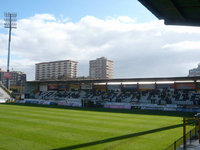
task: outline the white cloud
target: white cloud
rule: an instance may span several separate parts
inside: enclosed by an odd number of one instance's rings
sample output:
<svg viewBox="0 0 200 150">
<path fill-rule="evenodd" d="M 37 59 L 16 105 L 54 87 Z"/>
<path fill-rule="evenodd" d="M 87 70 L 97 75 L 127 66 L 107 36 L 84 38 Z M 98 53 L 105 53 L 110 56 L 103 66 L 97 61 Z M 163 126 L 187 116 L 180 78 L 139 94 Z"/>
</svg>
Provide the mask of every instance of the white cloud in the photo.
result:
<svg viewBox="0 0 200 150">
<path fill-rule="evenodd" d="M 200 46 L 200 41 L 182 41 L 180 42 L 171 44 L 167 44 L 162 47 L 164 48 L 171 49 L 177 51 L 183 52 L 184 51 L 198 50 L 200 49 L 199 44 Z"/>
<path fill-rule="evenodd" d="M 29 18 L 31 20 L 40 21 L 44 22 L 42 21 L 56 21 L 56 19 L 53 15 L 47 14 L 41 14 L 43 15 L 39 14 L 35 14 L 34 16 Z"/>
<path fill-rule="evenodd" d="M 15 70 L 21 70 L 27 73 L 29 79 L 34 79 L 34 64 L 38 62 L 71 59 L 79 62 L 79 76 L 88 75 L 89 60 L 104 56 L 114 61 L 115 70 L 114 71 L 115 77 L 138 77 L 171 76 L 186 76 L 190 68 L 199 62 L 200 51 L 198 49 L 200 42 L 200 29 L 192 27 L 164 26 L 163 21 L 155 21 L 144 23 L 137 23 L 135 19 L 126 16 L 112 17 L 108 17 L 103 20 L 92 16 L 85 16 L 80 21 L 75 23 L 70 21 L 68 18 L 56 18 L 52 15 L 48 14 L 37 14 L 35 16 L 18 20 L 18 29 L 14 30 L 13 31 L 11 51 L 12 56 L 11 63 L 11 67 Z M 5 33 L 0 33 L 0 67 L 6 69 L 7 41 L 8 37 Z"/>
</svg>

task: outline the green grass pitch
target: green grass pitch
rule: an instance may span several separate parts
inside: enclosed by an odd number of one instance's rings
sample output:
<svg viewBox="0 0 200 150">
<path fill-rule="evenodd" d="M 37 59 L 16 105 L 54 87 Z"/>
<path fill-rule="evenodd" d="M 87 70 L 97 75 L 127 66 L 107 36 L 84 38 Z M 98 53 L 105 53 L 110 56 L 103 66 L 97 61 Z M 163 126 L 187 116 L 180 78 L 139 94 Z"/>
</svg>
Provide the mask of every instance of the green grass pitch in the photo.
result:
<svg viewBox="0 0 200 150">
<path fill-rule="evenodd" d="M 99 108 L 84 109 L 80 108 L 67 108 L 69 109 L 45 107 L 28 106 L 9 104 L 0 104 L 0 150 L 48 150 L 52 149 L 57 150 L 68 150 L 72 149 L 91 150 L 161 150 L 165 148 L 177 139 L 182 136 L 182 114 L 161 112 L 151 113 L 151 111 L 115 110 L 110 110 Z"/>
</svg>

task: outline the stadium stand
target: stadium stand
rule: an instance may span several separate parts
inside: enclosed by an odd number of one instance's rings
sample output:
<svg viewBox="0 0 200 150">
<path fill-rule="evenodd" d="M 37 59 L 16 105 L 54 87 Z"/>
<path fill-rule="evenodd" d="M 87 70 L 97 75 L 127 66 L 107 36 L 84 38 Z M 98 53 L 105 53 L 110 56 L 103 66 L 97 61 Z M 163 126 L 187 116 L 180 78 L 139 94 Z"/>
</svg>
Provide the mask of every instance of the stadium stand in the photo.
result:
<svg viewBox="0 0 200 150">
<path fill-rule="evenodd" d="M 8 90 L 4 87 L 2 83 L 0 81 L 0 103 L 4 103 L 10 100 L 12 100 L 12 99 Z"/>
<path fill-rule="evenodd" d="M 190 106 L 200 106 L 200 92 L 193 90 L 187 90 L 167 88 L 162 89 L 146 90 L 124 89 L 120 90 L 113 90 L 101 91 L 91 89 L 85 90 L 75 90 L 61 91 L 57 90 L 41 91 L 37 92 L 32 99 L 33 103 L 38 103 L 34 101 L 40 100 L 39 104 L 53 104 L 73 106 L 77 106 L 81 107 L 84 101 L 86 106 L 96 106 L 97 104 L 108 108 L 121 108 L 128 109 L 132 108 L 149 109 L 174 110 L 178 108 L 182 108 Z M 41 102 L 45 100 L 47 102 Z M 76 105 L 73 104 L 76 103 Z"/>
<path fill-rule="evenodd" d="M 36 103 L 75 106 L 81 106 L 114 108 L 131 109 L 154 109 L 158 110 L 181 111 L 200 111 L 200 83 L 199 77 L 175 77 L 171 78 L 147 78 L 125 79 L 114 79 L 106 81 L 102 80 L 88 80 L 72 81 L 73 80 L 66 81 L 31 81 L 26 83 L 25 101 L 31 103 L 30 100 Z M 161 83 L 163 80 L 168 82 Z M 22 101 L 16 101 L 19 102 L 24 102 Z"/>
</svg>

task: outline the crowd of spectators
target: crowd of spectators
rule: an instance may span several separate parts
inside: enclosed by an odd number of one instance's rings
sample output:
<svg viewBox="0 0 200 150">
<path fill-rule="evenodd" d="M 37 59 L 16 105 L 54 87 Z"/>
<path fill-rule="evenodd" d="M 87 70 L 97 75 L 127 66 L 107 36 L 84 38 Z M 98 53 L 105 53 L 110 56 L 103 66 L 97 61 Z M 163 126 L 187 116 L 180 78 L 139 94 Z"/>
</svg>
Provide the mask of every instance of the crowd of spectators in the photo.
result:
<svg viewBox="0 0 200 150">
<path fill-rule="evenodd" d="M 35 98 L 43 99 L 47 99 L 47 100 L 51 99 L 54 100 L 59 99 L 57 100 L 64 99 L 81 99 L 94 102 L 96 101 L 107 102 L 113 102 L 134 103 L 139 103 L 156 104 L 160 105 L 167 104 L 191 105 L 200 105 L 200 93 L 196 91 L 192 90 L 176 90 L 168 88 L 163 88 L 165 89 L 147 90 L 126 89 L 118 90 L 103 90 L 105 91 L 99 90 L 80 90 L 60 91 L 50 91 L 40 92 L 35 95 Z"/>
</svg>

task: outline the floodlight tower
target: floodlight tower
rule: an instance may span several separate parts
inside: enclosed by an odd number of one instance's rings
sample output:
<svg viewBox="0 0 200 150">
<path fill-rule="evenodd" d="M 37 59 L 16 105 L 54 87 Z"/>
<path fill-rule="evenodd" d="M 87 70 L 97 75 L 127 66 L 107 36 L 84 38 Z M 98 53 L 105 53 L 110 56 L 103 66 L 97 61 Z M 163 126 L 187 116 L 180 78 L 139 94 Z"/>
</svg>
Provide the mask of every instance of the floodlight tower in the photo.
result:
<svg viewBox="0 0 200 150">
<path fill-rule="evenodd" d="M 4 21 L 5 21 L 4 26 L 5 28 L 9 28 L 9 35 L 8 48 L 8 52 L 7 67 L 7 72 L 9 72 L 10 60 L 10 52 L 11 36 L 11 32 L 12 28 L 15 28 L 16 30 L 17 26 L 17 22 L 16 24 L 17 18 L 16 20 L 17 14 L 18 13 L 13 13 L 8 12 L 4 13 L 4 18 L 5 16 Z M 7 78 L 7 89 L 10 89 L 10 80 L 11 79 Z"/>
</svg>

